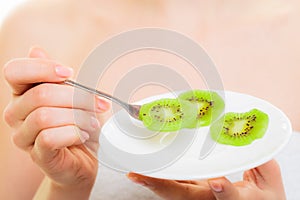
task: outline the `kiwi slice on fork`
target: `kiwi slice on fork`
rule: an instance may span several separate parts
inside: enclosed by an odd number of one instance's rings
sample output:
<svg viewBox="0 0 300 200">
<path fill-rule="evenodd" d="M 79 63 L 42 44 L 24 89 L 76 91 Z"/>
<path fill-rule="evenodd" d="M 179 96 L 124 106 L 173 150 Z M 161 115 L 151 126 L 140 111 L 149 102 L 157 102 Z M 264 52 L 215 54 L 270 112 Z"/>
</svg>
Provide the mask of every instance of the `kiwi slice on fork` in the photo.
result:
<svg viewBox="0 0 300 200">
<path fill-rule="evenodd" d="M 244 113 L 237 113 L 231 112 L 227 113 L 218 120 L 211 125 L 210 129 L 210 133 L 212 138 L 219 143 L 237 146 L 241 146 L 251 144 L 255 140 L 263 137 L 268 127 L 269 118 L 267 114 L 257 109 L 253 109 L 249 111 Z"/>
<path fill-rule="evenodd" d="M 185 127 L 187 122 L 191 121 L 196 115 L 196 113 L 192 106 L 190 102 L 177 99 L 171 99 L 165 98 L 167 99 L 162 99 L 158 100 L 142 105 L 139 113 L 139 117 L 143 122 L 144 126 L 150 130 L 162 132 L 170 132 L 179 130 Z"/>
<path fill-rule="evenodd" d="M 221 115 L 224 110 L 225 105 L 223 100 L 217 93 L 213 91 L 203 90 L 193 90 L 182 93 L 178 97 L 178 98 L 183 100 L 188 101 L 193 104 L 193 108 L 197 111 L 196 117 L 192 120 L 191 120 L 186 124 L 186 128 L 195 128 L 203 126 L 207 126 L 211 124 L 211 122 L 215 120 Z"/>
</svg>

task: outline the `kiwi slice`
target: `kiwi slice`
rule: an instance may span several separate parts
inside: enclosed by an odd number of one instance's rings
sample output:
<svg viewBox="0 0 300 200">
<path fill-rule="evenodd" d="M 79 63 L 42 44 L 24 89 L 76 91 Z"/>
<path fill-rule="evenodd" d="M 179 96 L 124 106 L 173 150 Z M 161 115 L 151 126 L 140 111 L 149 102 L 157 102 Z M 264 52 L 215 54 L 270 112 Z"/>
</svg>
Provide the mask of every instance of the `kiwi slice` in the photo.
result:
<svg viewBox="0 0 300 200">
<path fill-rule="evenodd" d="M 144 125 L 150 130 L 163 132 L 167 132 L 176 131 L 180 129 L 185 127 L 187 122 L 191 119 L 196 117 L 196 113 L 192 106 L 190 102 L 177 99 L 161 99 L 142 105 L 139 114 L 139 118 L 142 120 Z"/>
<path fill-rule="evenodd" d="M 210 133 L 212 138 L 219 143 L 237 146 L 241 146 L 251 144 L 255 140 L 263 137 L 267 129 L 269 119 L 267 114 L 257 109 L 253 109 L 249 111 L 244 113 L 238 113 L 230 112 L 225 114 L 221 118 L 211 125 L 210 129 Z"/>
<path fill-rule="evenodd" d="M 204 90 L 191 90 L 180 94 L 178 98 L 184 100 L 188 101 L 193 104 L 194 109 L 198 110 L 197 111 L 197 115 L 194 119 L 189 121 L 189 122 L 186 126 L 186 128 L 195 128 L 203 126 L 207 126 L 211 124 L 211 122 L 218 118 L 220 116 L 224 109 L 225 105 L 223 100 L 216 92 Z"/>
</svg>

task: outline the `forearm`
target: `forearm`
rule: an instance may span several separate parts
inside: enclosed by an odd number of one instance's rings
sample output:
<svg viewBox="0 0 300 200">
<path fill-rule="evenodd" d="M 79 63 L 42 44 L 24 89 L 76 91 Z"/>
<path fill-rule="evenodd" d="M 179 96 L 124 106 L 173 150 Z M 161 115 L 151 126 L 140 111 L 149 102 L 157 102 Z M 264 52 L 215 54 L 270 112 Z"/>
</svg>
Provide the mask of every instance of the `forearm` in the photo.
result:
<svg viewBox="0 0 300 200">
<path fill-rule="evenodd" d="M 20 150 L 14 145 L 12 143 L 11 134 L 12 130 L 7 128 L 3 121 L 0 120 L 0 164 L 0 178 L 1 176 L 0 185 L 0 199 L 18 200 L 19 199 L 32 199 L 35 192 L 39 186 L 42 180 L 44 175 L 40 171 L 38 167 L 33 163 L 30 157 L 24 151 Z M 30 184 L 28 184 L 28 180 L 30 180 Z"/>
<path fill-rule="evenodd" d="M 76 185 L 68 186 L 64 186 L 53 183 L 49 178 L 45 177 L 38 190 L 35 195 L 34 200 L 53 200 L 51 199 L 60 200 L 82 200 L 89 199 L 90 193 L 93 185 L 92 183 L 88 184 Z"/>
</svg>

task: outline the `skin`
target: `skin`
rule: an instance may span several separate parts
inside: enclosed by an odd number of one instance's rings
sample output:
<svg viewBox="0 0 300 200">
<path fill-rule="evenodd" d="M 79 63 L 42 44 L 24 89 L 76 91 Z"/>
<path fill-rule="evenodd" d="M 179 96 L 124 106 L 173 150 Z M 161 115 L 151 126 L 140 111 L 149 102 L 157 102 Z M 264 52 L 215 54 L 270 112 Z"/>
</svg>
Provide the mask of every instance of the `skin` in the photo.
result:
<svg viewBox="0 0 300 200">
<path fill-rule="evenodd" d="M 82 162 L 89 162 L 91 169 L 82 169 L 86 177 L 96 174 L 95 162 L 90 154 L 80 149 L 80 142 L 73 131 L 69 131 L 70 135 L 52 143 L 41 133 L 49 131 L 54 134 L 59 134 L 59 129 L 74 127 L 74 122 L 63 110 L 67 108 L 77 110 L 85 115 L 91 114 L 91 110 L 83 105 L 75 107 L 66 99 L 65 105 L 57 105 L 55 101 L 60 90 L 68 93 L 60 99 L 72 97 L 72 92 L 67 86 L 50 84 L 42 84 L 34 87 L 33 83 L 40 82 L 59 83 L 67 77 L 50 76 L 55 70 L 56 64 L 73 67 L 74 77 L 88 53 L 98 44 L 114 34 L 135 28 L 149 26 L 162 27 L 176 30 L 185 34 L 203 45 L 216 64 L 221 75 L 226 89 L 248 93 L 268 100 L 283 110 L 290 118 L 295 130 L 300 130 L 299 116 L 300 112 L 297 102 L 300 96 L 294 92 L 300 89 L 298 63 L 299 41 L 293 40 L 300 32 L 297 24 L 299 17 L 299 4 L 295 1 L 244 1 L 242 6 L 234 1 L 223 4 L 213 1 L 209 3 L 200 1 L 194 4 L 183 4 L 179 1 L 140 1 L 142 3 L 122 1 L 61 1 L 29 1 L 15 10 L 2 25 L 0 35 L 0 65 L 5 66 L 0 84 L 2 95 L 0 100 L 1 114 L 6 109 L 5 119 L 7 123 L 1 120 L 0 125 L 1 131 L 0 160 L 2 164 L 0 168 L 0 195 L 1 199 L 32 199 L 46 173 L 48 178 L 44 180 L 39 191 L 47 191 L 36 194 L 65 195 L 64 190 L 69 191 L 82 186 L 78 185 L 70 188 L 70 183 L 79 183 L 78 179 L 66 178 L 67 182 L 60 182 L 59 177 L 67 171 L 67 164 L 63 166 L 56 172 L 56 176 L 51 176 L 47 165 L 43 165 L 44 157 L 34 157 L 35 150 L 45 147 L 45 153 L 61 152 L 68 151 L 71 158 L 75 153 L 76 160 Z M 191 73 L 186 69 L 187 64 L 166 55 L 162 62 L 159 55 L 151 54 L 147 57 L 138 55 L 139 60 L 132 56 L 115 63 L 123 69 L 112 69 L 113 78 L 107 75 L 98 89 L 110 92 L 121 77 L 130 67 L 136 64 L 152 61 L 170 65 L 187 75 Z M 70 120 L 60 124 L 52 118 L 43 122 L 36 128 L 32 126 L 27 118 L 33 115 L 37 108 L 49 108 L 60 107 L 51 114 L 58 117 L 63 111 L 62 120 Z M 38 74 L 35 66 L 41 66 L 40 62 L 53 67 L 46 74 Z M 87 178 L 83 185 L 87 190 L 81 194 L 87 198 L 94 179 Z M 39 95 L 44 93 L 34 92 L 40 89 L 53 91 L 47 100 L 39 99 Z M 39 49 L 28 52 L 35 45 L 43 46 L 47 53 Z M 99 113 L 99 126 L 105 122 L 104 115 Z M 90 124 L 91 117 L 83 117 L 83 124 Z M 26 139 L 25 134 L 31 135 L 31 140 L 23 143 Z M 224 186 L 227 182 L 223 179 L 219 179 Z M 100 101 L 100 105 L 107 105 L 106 101 Z M 105 107 L 100 112 L 104 112 L 109 108 Z M 135 98 L 143 98 L 143 93 Z M 113 7 L 114 15 L 109 12 Z M 187 13 L 182 15 L 177 14 L 181 12 Z M 10 86 L 5 83 L 5 77 Z M 88 130 L 88 135 L 94 132 Z M 278 168 L 273 163 L 273 169 Z M 23 75 L 24 70 L 29 73 Z M 15 58 L 22 58 L 17 60 L 11 60 Z M 191 82 L 196 83 L 192 77 Z M 18 188 L 18 193 L 13 192 Z M 32 120 L 40 118 L 36 116 Z M 74 150 L 74 144 L 78 144 Z M 34 158 L 34 164 L 30 158 Z M 17 108 L 27 108 L 22 110 Z"/>
<path fill-rule="evenodd" d="M 29 53 L 29 58 L 12 60 L 4 66 L 4 75 L 9 84 L 12 89 L 13 97 L 10 103 L 6 108 L 4 115 L 6 122 L 13 128 L 12 139 L 15 145 L 28 153 L 33 161 L 39 166 L 41 170 L 47 177 L 42 184 L 40 191 L 36 195 L 36 199 L 46 198 L 49 199 L 87 199 L 94 182 L 97 173 L 98 163 L 93 154 L 96 154 L 98 146 L 98 137 L 100 129 L 100 123 L 93 113 L 101 113 L 109 109 L 109 104 L 104 100 L 94 97 L 90 94 L 86 93 L 81 93 L 82 101 L 77 101 L 73 103 L 73 98 L 74 88 L 66 85 L 58 84 L 72 75 L 73 70 L 46 58 L 46 54 L 42 57 L 43 52 L 33 48 Z M 19 73 L 19 68 L 26 65 L 31 66 Z M 88 99 L 95 99 L 95 105 L 87 102 Z M 36 86 L 31 83 L 48 82 Z"/>
<path fill-rule="evenodd" d="M 246 200 L 250 199 L 267 200 L 285 200 L 285 195 L 281 178 L 280 169 L 275 160 L 272 160 L 262 165 L 250 170 L 244 172 L 243 180 L 234 184 L 224 177 L 201 181 L 180 181 L 159 179 L 148 177 L 133 173 L 128 174 L 129 178 L 136 183 L 144 186 L 148 188 L 164 199 L 171 200 L 178 200 L 183 199 L 190 200 L 194 199 L 201 200 L 215 200 L 213 199 L 222 200 Z"/>
</svg>

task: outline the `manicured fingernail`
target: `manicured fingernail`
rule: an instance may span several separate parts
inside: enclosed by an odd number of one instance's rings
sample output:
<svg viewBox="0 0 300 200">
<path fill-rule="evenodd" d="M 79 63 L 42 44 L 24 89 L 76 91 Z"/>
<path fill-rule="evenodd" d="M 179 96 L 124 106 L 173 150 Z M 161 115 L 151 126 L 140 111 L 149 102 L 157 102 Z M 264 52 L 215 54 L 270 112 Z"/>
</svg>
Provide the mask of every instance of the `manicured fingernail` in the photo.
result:
<svg viewBox="0 0 300 200">
<path fill-rule="evenodd" d="M 55 67 L 55 71 L 57 75 L 64 78 L 69 77 L 73 74 L 73 69 L 68 67 L 60 66 L 62 65 L 58 65 Z"/>
<path fill-rule="evenodd" d="M 89 138 L 89 134 L 87 132 L 81 131 L 80 134 L 82 143 L 83 142 L 84 142 L 88 140 Z"/>
<path fill-rule="evenodd" d="M 99 122 L 95 117 L 91 117 L 91 124 L 94 129 L 98 129 L 100 127 L 100 123 Z"/>
<path fill-rule="evenodd" d="M 214 190 L 215 192 L 219 192 L 218 193 L 223 191 L 222 185 L 218 183 L 213 181 L 209 181 L 209 184 L 212 190 Z"/>
<path fill-rule="evenodd" d="M 102 111 L 107 111 L 109 108 L 110 107 L 108 102 L 100 98 L 96 97 L 96 105 L 98 109 L 98 110 L 104 112 Z"/>
</svg>

